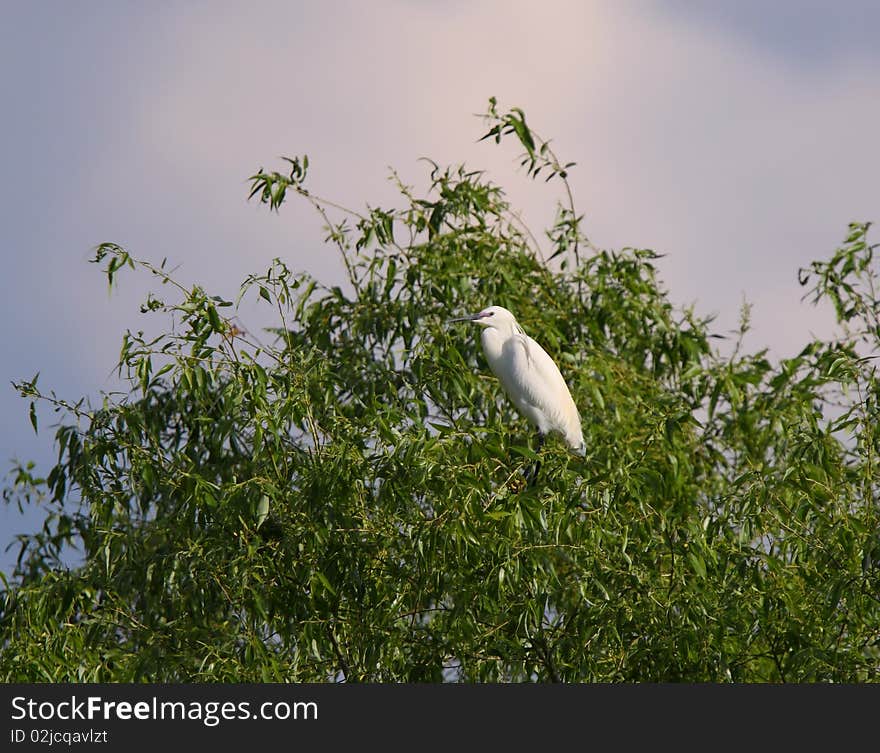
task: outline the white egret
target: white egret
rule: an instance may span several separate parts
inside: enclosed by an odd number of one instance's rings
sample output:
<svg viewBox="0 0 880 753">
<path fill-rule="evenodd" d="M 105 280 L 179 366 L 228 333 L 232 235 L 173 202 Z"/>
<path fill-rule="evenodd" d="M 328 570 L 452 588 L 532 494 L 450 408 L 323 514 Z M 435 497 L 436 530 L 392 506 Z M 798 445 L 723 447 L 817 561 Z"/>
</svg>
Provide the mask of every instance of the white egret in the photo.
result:
<svg viewBox="0 0 880 753">
<path fill-rule="evenodd" d="M 525 333 L 510 311 L 500 306 L 490 306 L 475 314 L 450 320 L 450 322 L 472 321 L 482 326 L 481 341 L 483 350 L 490 367 L 521 414 L 537 427 L 541 445 L 546 435 L 555 431 L 561 435 L 570 448 L 581 455 L 586 454 L 579 413 L 564 379 L 554 361 L 539 344 Z"/>
</svg>

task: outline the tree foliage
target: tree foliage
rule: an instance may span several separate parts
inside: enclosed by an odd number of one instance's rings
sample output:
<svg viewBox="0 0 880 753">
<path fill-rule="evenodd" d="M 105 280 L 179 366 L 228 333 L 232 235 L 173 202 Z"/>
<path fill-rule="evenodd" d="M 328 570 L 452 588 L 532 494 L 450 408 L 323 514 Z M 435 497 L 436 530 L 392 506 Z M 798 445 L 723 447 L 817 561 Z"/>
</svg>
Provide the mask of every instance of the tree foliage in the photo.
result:
<svg viewBox="0 0 880 753">
<path fill-rule="evenodd" d="M 9 503 L 44 506 L 43 530 L 21 537 L 19 565 L 0 595 L 0 677 L 28 681 L 860 681 L 877 679 L 880 635 L 880 540 L 878 536 L 878 386 L 873 359 L 880 337 L 877 267 L 867 224 L 853 224 L 834 257 L 800 271 L 809 297 L 834 303 L 842 330 L 834 340 L 812 340 L 778 362 L 743 348 L 749 310 L 734 341 L 718 341 L 710 320 L 673 305 L 657 277 L 657 254 L 645 249 L 599 250 L 587 239 L 567 181 L 569 170 L 515 109 L 502 114 L 490 100 L 485 138 L 521 145 L 526 173 L 562 190 L 557 219 L 540 244 L 483 173 L 432 164 L 424 196 L 398 181 L 399 205 L 350 213 L 308 191 L 308 159 L 289 159 L 287 172 L 257 172 L 250 194 L 277 211 L 292 197 L 314 206 L 346 268 L 346 283 L 330 287 L 278 261 L 245 281 L 240 292 L 272 306 L 277 323 L 268 335 L 245 332 L 231 303 L 107 242 L 95 254 L 111 285 L 128 266 L 161 282 L 141 311 L 164 322 L 159 338 L 126 332 L 118 366 L 128 390 L 104 396 L 102 404 L 72 403 L 39 389 L 36 379 L 15 385 L 29 401 L 45 401 L 60 411 L 57 464 L 42 479 L 31 465 L 14 468 L 4 495 Z M 558 441 L 541 448 L 542 472 L 533 487 L 523 484 L 523 472 L 535 459 L 528 431 L 486 368 L 474 330 L 445 326 L 446 318 L 491 304 L 505 305 L 559 362 L 583 415 L 587 458 L 572 457 Z M 81 550 L 82 565 L 66 566 L 71 546 Z"/>
</svg>

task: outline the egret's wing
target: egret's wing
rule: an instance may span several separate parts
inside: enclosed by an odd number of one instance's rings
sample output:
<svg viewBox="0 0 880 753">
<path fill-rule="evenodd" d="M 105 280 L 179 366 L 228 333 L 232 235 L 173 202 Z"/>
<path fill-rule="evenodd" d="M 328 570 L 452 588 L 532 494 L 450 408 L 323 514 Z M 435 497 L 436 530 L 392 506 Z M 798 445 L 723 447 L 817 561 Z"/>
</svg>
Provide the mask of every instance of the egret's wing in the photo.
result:
<svg viewBox="0 0 880 753">
<path fill-rule="evenodd" d="M 523 400 L 545 414 L 554 428 L 573 441 L 581 436 L 581 426 L 579 413 L 563 377 L 555 362 L 537 342 L 524 334 L 516 338 L 516 353 L 513 359 L 517 382 L 522 392 Z"/>
<path fill-rule="evenodd" d="M 567 401 L 572 401 L 569 390 L 561 373 L 555 362 L 538 343 L 529 337 L 525 335 L 525 348 L 527 352 L 527 368 L 530 376 L 526 380 L 534 393 L 531 397 L 532 402 L 545 409 L 550 409 L 553 404 L 560 404 Z"/>
</svg>

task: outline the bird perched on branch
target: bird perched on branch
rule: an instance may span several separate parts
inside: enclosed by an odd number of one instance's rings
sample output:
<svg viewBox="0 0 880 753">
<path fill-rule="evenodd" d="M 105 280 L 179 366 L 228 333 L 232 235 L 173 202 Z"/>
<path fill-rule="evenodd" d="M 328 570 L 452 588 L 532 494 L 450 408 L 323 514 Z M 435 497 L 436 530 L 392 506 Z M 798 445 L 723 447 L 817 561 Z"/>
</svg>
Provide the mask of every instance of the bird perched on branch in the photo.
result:
<svg viewBox="0 0 880 753">
<path fill-rule="evenodd" d="M 475 314 L 450 320 L 450 322 L 472 321 L 484 328 L 481 334 L 482 348 L 491 369 L 520 413 L 537 428 L 539 435 L 539 446 L 543 444 L 545 436 L 551 432 L 558 432 L 572 450 L 583 456 L 585 448 L 579 413 L 564 379 L 554 361 L 539 344 L 525 333 L 510 311 L 500 306 L 490 306 Z"/>
</svg>

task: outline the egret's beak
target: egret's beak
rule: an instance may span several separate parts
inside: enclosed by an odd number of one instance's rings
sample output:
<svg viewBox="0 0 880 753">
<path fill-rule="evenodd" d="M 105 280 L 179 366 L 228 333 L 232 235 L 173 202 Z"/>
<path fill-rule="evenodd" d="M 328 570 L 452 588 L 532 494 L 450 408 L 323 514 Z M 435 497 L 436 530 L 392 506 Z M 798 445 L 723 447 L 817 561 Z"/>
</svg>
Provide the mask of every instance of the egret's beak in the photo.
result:
<svg viewBox="0 0 880 753">
<path fill-rule="evenodd" d="M 455 318 L 447 320 L 446 324 L 449 324 L 466 321 L 474 321 L 486 317 L 486 314 L 478 313 L 469 315 L 462 317 Z"/>
</svg>

